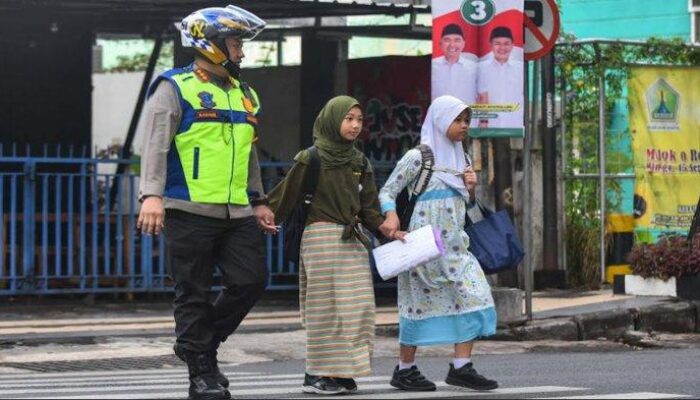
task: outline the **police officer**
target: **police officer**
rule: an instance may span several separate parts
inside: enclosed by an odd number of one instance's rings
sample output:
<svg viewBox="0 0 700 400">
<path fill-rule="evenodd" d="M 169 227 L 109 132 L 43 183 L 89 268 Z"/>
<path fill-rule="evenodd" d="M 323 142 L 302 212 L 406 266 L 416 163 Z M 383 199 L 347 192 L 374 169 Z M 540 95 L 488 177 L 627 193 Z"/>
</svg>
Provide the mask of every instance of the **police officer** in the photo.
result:
<svg viewBox="0 0 700 400">
<path fill-rule="evenodd" d="M 180 27 L 183 45 L 194 49 L 195 61 L 189 67 L 167 71 L 156 79 L 150 88 L 148 106 L 144 120 L 144 145 L 141 169 L 140 197 L 142 205 L 137 225 L 146 234 L 164 233 L 167 265 L 175 284 L 174 312 L 176 336 L 175 353 L 188 364 L 190 382 L 189 395 L 191 399 L 229 399 L 228 382 L 217 367 L 217 348 L 237 327 L 263 293 L 267 282 L 267 272 L 264 260 L 262 231 L 275 234 L 274 216 L 264 195 L 255 145 L 260 102 L 255 91 L 240 79 L 240 62 L 244 58 L 243 41 L 253 39 L 265 26 L 265 22 L 243 9 L 230 5 L 224 8 L 207 8 L 196 11 L 183 20 Z M 212 304 L 209 299 L 215 265 L 220 269 L 223 289 Z"/>
</svg>

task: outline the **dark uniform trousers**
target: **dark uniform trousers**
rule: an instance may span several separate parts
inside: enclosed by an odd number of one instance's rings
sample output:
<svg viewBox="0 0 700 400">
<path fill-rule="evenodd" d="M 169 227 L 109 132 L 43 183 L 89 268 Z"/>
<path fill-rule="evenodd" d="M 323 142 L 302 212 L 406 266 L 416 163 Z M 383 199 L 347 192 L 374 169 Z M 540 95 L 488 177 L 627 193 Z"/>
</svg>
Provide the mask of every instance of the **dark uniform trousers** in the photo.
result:
<svg viewBox="0 0 700 400">
<path fill-rule="evenodd" d="M 169 208 L 166 213 L 164 232 L 166 248 L 166 261 L 169 272 L 175 283 L 174 317 L 178 345 L 185 350 L 198 353 L 214 350 L 234 332 L 247 314 L 264 292 L 267 282 L 267 270 L 264 259 L 263 236 L 254 217 L 235 219 L 220 219 L 201 216 Z M 209 299 L 215 266 L 220 270 L 224 287 L 212 305 Z"/>
</svg>

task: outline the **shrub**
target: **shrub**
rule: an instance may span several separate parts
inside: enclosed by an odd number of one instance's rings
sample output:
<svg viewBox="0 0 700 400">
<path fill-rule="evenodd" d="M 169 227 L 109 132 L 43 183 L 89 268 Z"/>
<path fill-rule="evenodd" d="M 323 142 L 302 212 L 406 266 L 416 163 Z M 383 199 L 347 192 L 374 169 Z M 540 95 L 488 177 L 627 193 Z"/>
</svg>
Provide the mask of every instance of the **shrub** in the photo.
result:
<svg viewBox="0 0 700 400">
<path fill-rule="evenodd" d="M 678 278 L 687 275 L 694 275 L 700 273 L 700 236 L 696 236 L 690 247 L 686 236 L 668 236 L 660 239 L 658 243 L 654 244 L 638 244 L 633 247 L 628 257 L 628 260 L 634 273 L 644 278 L 648 278 L 652 277 L 661 279 L 665 281 L 673 277 Z"/>
<path fill-rule="evenodd" d="M 584 288 L 588 290 L 599 290 L 601 281 L 600 272 L 600 229 L 596 222 L 586 221 L 582 218 L 569 218 L 567 222 L 566 254 L 567 258 L 567 280 L 570 287 L 575 288 Z"/>
</svg>

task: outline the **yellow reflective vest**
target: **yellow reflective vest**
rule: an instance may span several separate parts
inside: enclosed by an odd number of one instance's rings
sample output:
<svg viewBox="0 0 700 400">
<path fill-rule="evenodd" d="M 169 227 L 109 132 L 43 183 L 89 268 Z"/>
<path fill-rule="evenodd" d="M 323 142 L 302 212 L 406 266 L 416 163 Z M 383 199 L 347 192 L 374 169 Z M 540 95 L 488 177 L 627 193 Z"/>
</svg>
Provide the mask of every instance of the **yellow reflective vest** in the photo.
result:
<svg viewBox="0 0 700 400">
<path fill-rule="evenodd" d="M 160 80 L 167 80 L 173 83 L 177 90 L 182 111 L 181 121 L 167 157 L 167 173 L 164 197 L 201 203 L 249 205 L 247 189 L 250 151 L 254 140 L 260 105 L 257 95 L 247 84 L 234 80 L 233 85 L 228 91 L 202 78 L 190 67 L 170 70 L 159 76 L 151 86 L 149 93 L 153 92 Z"/>
</svg>

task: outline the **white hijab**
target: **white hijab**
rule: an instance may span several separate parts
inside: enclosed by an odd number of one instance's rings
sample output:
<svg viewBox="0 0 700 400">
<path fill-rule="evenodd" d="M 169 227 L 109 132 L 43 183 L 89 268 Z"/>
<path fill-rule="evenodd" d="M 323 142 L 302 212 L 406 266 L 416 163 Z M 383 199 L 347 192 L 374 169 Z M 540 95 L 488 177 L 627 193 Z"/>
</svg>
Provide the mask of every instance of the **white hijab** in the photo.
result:
<svg viewBox="0 0 700 400">
<path fill-rule="evenodd" d="M 435 167 L 459 171 L 466 170 L 465 154 L 461 143 L 452 141 L 446 136 L 450 124 L 469 106 L 460 100 L 451 96 L 442 96 L 435 99 L 430 106 L 421 130 L 421 143 L 429 146 L 433 151 L 435 162 Z M 466 199 L 470 198 L 462 177 L 445 172 L 435 171 L 433 175 L 447 185 L 460 193 Z"/>
</svg>

